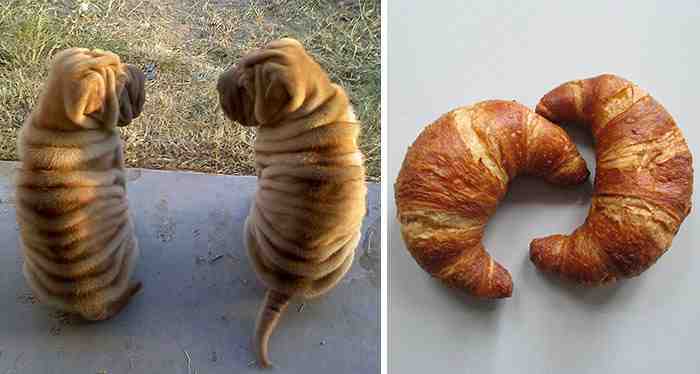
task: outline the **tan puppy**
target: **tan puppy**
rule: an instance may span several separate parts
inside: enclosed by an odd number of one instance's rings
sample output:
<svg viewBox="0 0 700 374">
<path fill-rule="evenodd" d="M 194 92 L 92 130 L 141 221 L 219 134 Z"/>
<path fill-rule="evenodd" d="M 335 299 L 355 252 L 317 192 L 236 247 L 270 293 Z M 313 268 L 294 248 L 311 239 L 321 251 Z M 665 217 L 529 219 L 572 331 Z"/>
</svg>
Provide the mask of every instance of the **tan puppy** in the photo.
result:
<svg viewBox="0 0 700 374">
<path fill-rule="evenodd" d="M 117 314 L 141 287 L 141 283 L 130 279 L 139 251 L 128 211 L 122 145 L 116 126 L 126 125 L 140 114 L 145 99 L 143 74 L 135 67 L 122 64 L 118 56 L 107 51 L 71 48 L 56 55 L 38 103 L 22 128 L 18 141 L 21 164 L 17 179 L 17 216 L 21 237 L 21 246 L 24 256 L 24 275 L 34 293 L 41 301 L 66 312 L 76 313 L 89 320 L 105 320 Z"/>
<path fill-rule="evenodd" d="M 283 39 L 271 43 L 265 48 L 248 54 L 239 64 L 221 75 L 218 84 L 221 106 L 227 116 L 245 126 L 259 126 L 255 146 L 256 164 L 259 181 L 256 196 L 245 224 L 245 243 L 257 274 L 269 289 L 259 313 L 256 329 L 256 342 L 261 365 L 269 366 L 267 347 L 269 337 L 292 297 L 311 298 L 319 296 L 333 288 L 350 268 L 360 237 L 360 229 L 366 206 L 365 172 L 362 155 L 357 144 L 360 126 L 353 112 L 347 96 L 341 87 L 331 83 L 326 73 L 307 53 L 297 40 Z"/>
</svg>

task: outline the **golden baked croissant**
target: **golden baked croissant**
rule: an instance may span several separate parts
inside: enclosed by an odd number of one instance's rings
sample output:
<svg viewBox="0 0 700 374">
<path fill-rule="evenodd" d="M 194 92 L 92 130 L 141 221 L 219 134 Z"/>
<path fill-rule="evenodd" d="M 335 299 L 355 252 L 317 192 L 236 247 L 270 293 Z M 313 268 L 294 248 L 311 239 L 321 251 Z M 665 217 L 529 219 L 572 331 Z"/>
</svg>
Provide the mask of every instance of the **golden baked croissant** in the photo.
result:
<svg viewBox="0 0 700 374">
<path fill-rule="evenodd" d="M 565 83 L 545 95 L 537 106 L 536 112 L 556 123 L 579 123 L 591 129 L 595 142 L 596 168 L 594 192 L 588 217 L 585 222 L 570 235 L 555 235 L 532 241 L 530 256 L 538 268 L 558 274 L 565 278 L 581 283 L 594 285 L 638 275 L 652 265 L 669 247 L 683 220 L 690 213 L 693 178 L 692 157 L 685 140 L 670 114 L 645 91 L 625 79 L 612 75 L 602 75 L 597 77 Z"/>
<path fill-rule="evenodd" d="M 20 230 L 20 243 L 24 257 L 23 272 L 33 292 L 41 301 L 66 312 L 76 313 L 89 320 L 105 320 L 117 314 L 141 287 L 141 282 L 130 280 L 139 251 L 128 209 L 122 146 L 116 126 L 125 125 L 140 114 L 144 101 L 143 74 L 135 67 L 122 64 L 118 56 L 107 51 L 71 48 L 56 55 L 37 105 L 23 125 L 17 142 L 21 163 L 16 182 L 17 218 Z"/>
<path fill-rule="evenodd" d="M 402 236 L 410 253 L 423 269 L 450 286 L 467 290 L 476 297 L 493 298 L 509 297 L 512 292 L 511 275 L 487 253 L 482 244 L 485 225 L 506 192 L 508 184 L 519 173 L 540 176 L 549 182 L 560 185 L 572 185 L 584 182 L 589 174 L 584 161 L 570 139 L 564 131 L 519 103 L 493 99 L 451 111 L 423 130 L 407 152 L 395 185 L 395 195 Z"/>
<path fill-rule="evenodd" d="M 227 116 L 245 126 L 258 126 L 255 153 L 258 182 L 256 196 L 245 224 L 245 243 L 256 272 L 268 290 L 256 324 L 256 341 L 260 364 L 270 366 L 267 349 L 269 337 L 292 297 L 313 298 L 321 295 L 333 288 L 350 268 L 360 237 L 360 230 L 365 211 L 366 190 L 363 157 L 357 143 L 360 127 L 344 90 L 330 81 L 326 73 L 307 53 L 297 40 L 283 39 L 271 43 L 263 49 L 248 54 L 238 65 L 223 73 L 217 82 L 221 106 Z"/>
</svg>

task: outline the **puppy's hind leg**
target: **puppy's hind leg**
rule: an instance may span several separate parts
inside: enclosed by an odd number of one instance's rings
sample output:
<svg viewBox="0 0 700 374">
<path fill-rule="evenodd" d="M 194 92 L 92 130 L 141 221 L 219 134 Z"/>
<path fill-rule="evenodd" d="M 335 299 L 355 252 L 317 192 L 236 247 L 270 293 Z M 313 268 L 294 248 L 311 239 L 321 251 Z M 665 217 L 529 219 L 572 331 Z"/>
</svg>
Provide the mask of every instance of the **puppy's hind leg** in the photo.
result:
<svg viewBox="0 0 700 374">
<path fill-rule="evenodd" d="M 140 293 L 143 287 L 141 281 L 131 279 L 123 292 L 119 297 L 108 303 L 105 308 L 105 319 L 109 319 L 117 314 L 128 304 L 132 297 Z M 135 238 L 132 238 L 128 244 L 131 248 L 129 250 L 129 254 L 121 265 L 124 273 L 123 276 L 130 277 L 133 271 L 135 264 L 135 259 L 138 257 L 139 251 L 138 245 Z"/>
<path fill-rule="evenodd" d="M 91 320 L 98 321 L 110 319 L 121 311 L 128 304 L 132 297 L 138 294 L 142 289 L 142 282 L 134 279 L 130 279 L 135 266 L 135 260 L 139 254 L 139 249 L 135 239 L 133 238 L 126 243 L 127 247 L 127 254 L 121 264 L 121 273 L 115 283 L 110 288 L 99 291 L 100 295 L 92 296 L 97 300 L 101 300 L 98 304 L 99 306 L 96 312 L 83 313 L 84 318 Z"/>
<path fill-rule="evenodd" d="M 80 313 L 83 318 L 89 321 L 102 321 L 109 320 L 120 312 L 129 302 L 131 298 L 139 293 L 142 289 L 142 282 L 138 281 L 130 281 L 126 291 L 117 299 L 100 307 L 99 311 L 91 312 L 83 311 Z"/>
<path fill-rule="evenodd" d="M 105 311 L 105 319 L 109 319 L 119 313 L 129 302 L 132 297 L 138 294 L 142 291 L 142 282 L 134 280 L 132 280 L 129 285 L 127 291 L 118 299 L 108 305 Z"/>
</svg>

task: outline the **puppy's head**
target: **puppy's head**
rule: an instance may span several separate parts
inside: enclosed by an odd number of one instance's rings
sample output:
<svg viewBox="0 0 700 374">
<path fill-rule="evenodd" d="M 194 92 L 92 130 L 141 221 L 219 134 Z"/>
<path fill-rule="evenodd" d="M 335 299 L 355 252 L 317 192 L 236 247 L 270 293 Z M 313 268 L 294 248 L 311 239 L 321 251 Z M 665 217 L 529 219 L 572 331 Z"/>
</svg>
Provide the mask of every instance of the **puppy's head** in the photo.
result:
<svg viewBox="0 0 700 374">
<path fill-rule="evenodd" d="M 282 39 L 269 44 L 263 49 L 254 51 L 245 56 L 240 63 L 221 74 L 217 86 L 221 107 L 228 118 L 246 126 L 258 126 L 273 125 L 290 116 L 319 104 L 332 94 L 331 82 L 323 70 L 304 49 L 300 43 L 293 39 Z"/>
<path fill-rule="evenodd" d="M 114 128 L 118 124 L 125 125 L 140 114 L 145 97 L 143 86 L 143 75 L 133 67 L 122 64 L 118 56 L 108 51 L 72 48 L 61 52 L 55 56 L 40 101 L 40 115 L 45 115 L 48 120 L 42 121 L 52 127 L 70 130 L 82 128 L 90 129 L 105 128 Z"/>
</svg>

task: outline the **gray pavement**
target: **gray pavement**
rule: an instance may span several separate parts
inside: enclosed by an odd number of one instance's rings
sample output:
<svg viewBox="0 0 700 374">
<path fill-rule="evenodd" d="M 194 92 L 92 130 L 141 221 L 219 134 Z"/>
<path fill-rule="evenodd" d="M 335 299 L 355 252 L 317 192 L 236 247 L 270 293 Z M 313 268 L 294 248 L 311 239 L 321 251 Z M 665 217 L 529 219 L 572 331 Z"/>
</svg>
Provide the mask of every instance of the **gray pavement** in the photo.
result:
<svg viewBox="0 0 700 374">
<path fill-rule="evenodd" d="M 264 291 L 248 262 L 242 242 L 242 228 L 256 184 L 256 178 L 195 173 L 129 169 L 128 192 L 141 252 L 135 276 L 144 282 L 144 289 L 121 314 L 108 322 L 86 323 L 37 304 L 22 276 L 11 180 L 16 163 L 0 161 L 0 298 L 3 302 L 0 314 L 0 373 L 240 373 L 259 372 L 251 346 L 254 322 Z M 271 340 L 270 351 L 277 373 L 374 373 L 379 371 L 380 203 L 380 185 L 369 183 L 368 210 L 363 227 L 363 237 L 352 269 L 335 290 L 317 300 L 292 303 Z"/>
</svg>

